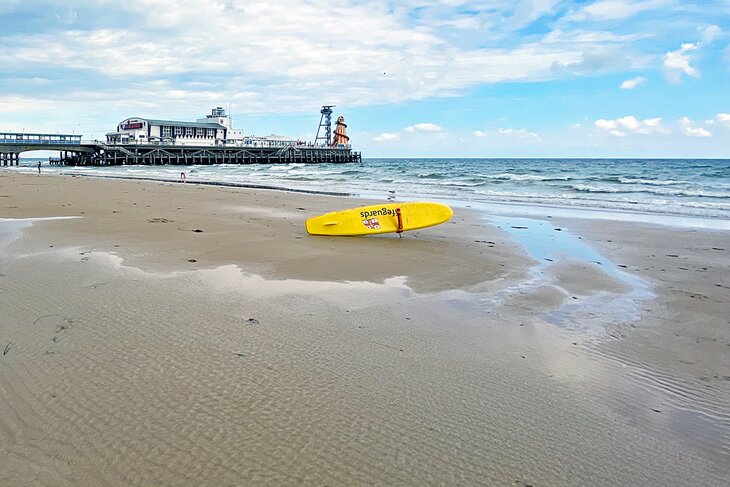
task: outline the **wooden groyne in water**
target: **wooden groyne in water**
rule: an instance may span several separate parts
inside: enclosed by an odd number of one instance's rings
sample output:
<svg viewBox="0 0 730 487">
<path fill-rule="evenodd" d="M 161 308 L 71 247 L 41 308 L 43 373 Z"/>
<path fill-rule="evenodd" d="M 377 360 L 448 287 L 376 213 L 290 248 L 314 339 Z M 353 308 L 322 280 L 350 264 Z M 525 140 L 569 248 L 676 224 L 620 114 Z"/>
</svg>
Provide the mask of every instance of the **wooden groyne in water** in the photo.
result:
<svg viewBox="0 0 730 487">
<path fill-rule="evenodd" d="M 322 190 L 293 188 L 280 186 L 235 182 L 212 181 L 192 179 L 191 178 L 181 179 L 157 178 L 151 177 L 131 176 L 81 173 L 67 172 L 62 173 L 67 176 L 78 177 L 108 179 L 119 179 L 131 181 L 149 181 L 161 183 L 189 184 L 200 185 L 228 187 L 252 189 L 265 190 L 272 190 L 285 192 L 310 194 L 345 197 L 354 196 L 350 193 Z"/>
</svg>

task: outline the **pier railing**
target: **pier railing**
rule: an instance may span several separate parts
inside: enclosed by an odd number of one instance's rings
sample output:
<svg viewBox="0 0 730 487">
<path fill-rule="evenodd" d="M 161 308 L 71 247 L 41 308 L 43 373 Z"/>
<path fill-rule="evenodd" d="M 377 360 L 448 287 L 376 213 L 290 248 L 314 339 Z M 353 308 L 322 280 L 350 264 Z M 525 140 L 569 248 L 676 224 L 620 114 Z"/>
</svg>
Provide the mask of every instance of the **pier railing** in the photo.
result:
<svg viewBox="0 0 730 487">
<path fill-rule="evenodd" d="M 46 134 L 24 133 L 0 132 L 0 144 L 23 145 L 62 145 L 66 146 L 71 145 L 81 145 L 81 135 L 67 134 Z"/>
</svg>

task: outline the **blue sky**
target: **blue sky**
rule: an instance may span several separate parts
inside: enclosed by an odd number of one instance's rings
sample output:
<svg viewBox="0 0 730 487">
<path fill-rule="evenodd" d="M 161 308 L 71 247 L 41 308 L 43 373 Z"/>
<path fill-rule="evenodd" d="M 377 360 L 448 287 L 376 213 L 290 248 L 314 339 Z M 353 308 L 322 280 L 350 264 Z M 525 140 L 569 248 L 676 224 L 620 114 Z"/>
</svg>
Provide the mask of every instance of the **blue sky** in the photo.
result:
<svg viewBox="0 0 730 487">
<path fill-rule="evenodd" d="M 207 114 L 212 106 L 230 107 L 236 126 L 253 135 L 276 133 L 310 141 L 315 136 L 321 104 L 336 104 L 335 115 L 345 115 L 354 148 L 368 157 L 730 157 L 730 0 L 487 0 L 319 1 L 169 0 L 91 1 L 1 0 L 0 11 L 0 130 L 75 133 L 100 140 L 124 118 L 135 116 L 189 121 Z"/>
</svg>

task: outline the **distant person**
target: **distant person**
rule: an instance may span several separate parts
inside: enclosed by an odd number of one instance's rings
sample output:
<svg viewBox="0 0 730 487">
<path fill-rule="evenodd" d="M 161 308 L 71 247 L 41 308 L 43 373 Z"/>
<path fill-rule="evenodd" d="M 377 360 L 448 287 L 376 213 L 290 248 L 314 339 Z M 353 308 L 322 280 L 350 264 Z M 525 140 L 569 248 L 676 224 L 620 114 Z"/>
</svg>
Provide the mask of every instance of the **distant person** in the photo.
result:
<svg viewBox="0 0 730 487">
<path fill-rule="evenodd" d="M 41 174 L 41 161 L 38 161 L 38 174 Z"/>
<path fill-rule="evenodd" d="M 185 182 L 186 176 L 185 172 L 181 172 L 180 177 L 181 181 Z"/>
</svg>

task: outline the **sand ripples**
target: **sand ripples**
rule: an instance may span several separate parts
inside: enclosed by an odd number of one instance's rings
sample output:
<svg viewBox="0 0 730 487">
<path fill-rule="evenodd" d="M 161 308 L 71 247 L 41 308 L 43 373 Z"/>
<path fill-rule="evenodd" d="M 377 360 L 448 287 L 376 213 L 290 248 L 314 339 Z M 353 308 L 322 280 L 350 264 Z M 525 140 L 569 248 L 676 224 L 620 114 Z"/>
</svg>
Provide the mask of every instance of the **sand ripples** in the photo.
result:
<svg viewBox="0 0 730 487">
<path fill-rule="evenodd" d="M 640 395 L 640 402 L 648 416 L 655 416 L 648 412 L 671 415 L 672 428 L 686 439 L 706 451 L 709 455 L 721 458 L 730 456 L 730 394 L 727 377 L 703 378 L 699 381 L 682 378 L 662 371 L 620 353 L 606 346 L 606 342 L 596 341 L 590 347 L 592 353 L 603 361 L 616 364 L 616 371 L 636 385 Z M 636 397 L 627 398 L 627 403 L 637 403 Z M 637 394 L 632 389 L 631 394 Z"/>
<path fill-rule="evenodd" d="M 694 450 L 686 451 L 681 469 L 666 465 L 683 444 L 660 425 L 653 430 L 626 421 L 603 392 L 552 379 L 536 353 L 521 360 L 514 347 L 532 350 L 528 330 L 487 317 L 476 307 L 457 316 L 458 302 L 405 293 L 402 282 L 391 285 L 330 284 L 325 293 L 307 291 L 306 283 L 281 282 L 237 281 L 225 272 L 155 275 L 120 266 L 104 253 L 28 257 L 9 266 L 14 284 L 0 298 L 14 321 L 2 326 L 16 344 L 3 363 L 0 431 L 7 458 L 1 461 L 12 482 L 52 485 L 285 485 L 509 485 L 577 485 L 587 478 L 595 484 L 677 483 L 694 480 L 711 485 L 723 473 Z M 211 287 L 217 275 L 227 285 Z"/>
</svg>

